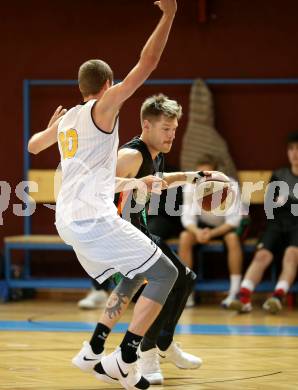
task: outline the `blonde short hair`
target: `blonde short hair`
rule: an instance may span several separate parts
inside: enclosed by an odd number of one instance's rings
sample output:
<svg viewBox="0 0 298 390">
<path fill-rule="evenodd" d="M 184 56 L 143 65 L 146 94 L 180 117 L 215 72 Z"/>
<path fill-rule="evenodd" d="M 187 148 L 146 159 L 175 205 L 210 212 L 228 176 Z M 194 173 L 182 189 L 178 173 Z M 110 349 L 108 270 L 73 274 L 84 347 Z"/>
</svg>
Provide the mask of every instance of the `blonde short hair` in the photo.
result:
<svg viewBox="0 0 298 390">
<path fill-rule="evenodd" d="M 162 94 L 157 94 L 159 95 L 154 95 L 146 99 L 142 105 L 141 110 L 141 124 L 145 119 L 150 120 L 158 119 L 162 115 L 163 115 L 169 118 L 175 118 L 180 119 L 182 115 L 182 107 L 174 100 L 169 99 L 168 97 Z"/>
</svg>

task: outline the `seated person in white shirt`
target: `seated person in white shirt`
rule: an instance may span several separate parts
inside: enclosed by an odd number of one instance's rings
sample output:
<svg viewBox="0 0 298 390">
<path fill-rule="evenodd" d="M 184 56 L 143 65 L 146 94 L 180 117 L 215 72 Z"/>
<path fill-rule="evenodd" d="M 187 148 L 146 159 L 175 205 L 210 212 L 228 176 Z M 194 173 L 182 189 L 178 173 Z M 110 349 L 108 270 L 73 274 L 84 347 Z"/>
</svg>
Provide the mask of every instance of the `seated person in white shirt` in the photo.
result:
<svg viewBox="0 0 298 390">
<path fill-rule="evenodd" d="M 243 257 L 240 239 L 236 231 L 240 224 L 241 220 L 241 216 L 239 212 L 232 213 L 228 211 L 227 215 L 218 216 L 203 210 L 198 203 L 193 203 L 194 195 L 194 186 L 191 184 L 187 184 L 184 189 L 183 194 L 182 224 L 185 229 L 180 235 L 179 244 L 179 256 L 189 268 L 193 269 L 193 246 L 199 244 L 206 244 L 213 239 L 223 239 L 227 252 L 228 264 L 230 276 L 230 288 L 227 297 L 221 303 L 222 307 L 229 308 L 230 304 L 235 298 L 240 289 L 241 275 Z M 197 164 L 196 170 L 217 170 L 217 162 L 210 156 L 206 154 Z M 189 302 L 190 307 L 193 302 Z"/>
</svg>

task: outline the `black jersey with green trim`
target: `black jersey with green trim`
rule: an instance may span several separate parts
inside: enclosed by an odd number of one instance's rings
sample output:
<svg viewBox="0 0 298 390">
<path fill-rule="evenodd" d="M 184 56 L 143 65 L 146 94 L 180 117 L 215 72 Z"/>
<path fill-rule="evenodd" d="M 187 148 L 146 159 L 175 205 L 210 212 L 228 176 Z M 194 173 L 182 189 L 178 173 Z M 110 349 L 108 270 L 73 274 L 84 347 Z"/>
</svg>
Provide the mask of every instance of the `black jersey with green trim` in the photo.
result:
<svg viewBox="0 0 298 390">
<path fill-rule="evenodd" d="M 125 195 L 125 202 L 124 199 L 124 193 L 116 194 L 115 197 L 115 203 L 121 216 L 125 219 L 129 221 L 135 226 L 149 236 L 149 232 L 147 226 L 147 207 L 150 200 L 150 196 L 146 198 L 146 203 L 141 204 L 136 202 L 136 190 L 128 192 L 130 193 Z M 164 157 L 163 153 L 159 153 L 155 159 L 153 160 L 146 144 L 137 136 L 132 139 L 128 142 L 120 147 L 120 149 L 134 149 L 139 151 L 142 155 L 143 161 L 135 178 L 139 178 L 150 175 L 157 175 L 162 178 L 164 170 Z"/>
<path fill-rule="evenodd" d="M 278 198 L 283 201 L 283 205 L 278 205 L 273 211 L 274 215 L 274 219 L 278 222 L 286 221 L 288 226 L 297 225 L 298 223 L 297 213 L 298 205 L 298 201 L 297 194 L 294 189 L 298 181 L 298 176 L 294 175 L 289 167 L 285 167 L 274 171 L 270 180 L 270 183 L 274 182 L 276 184 L 267 192 L 265 201 L 266 203 L 268 198 L 272 201 L 278 202 Z M 282 188 L 280 183 L 286 184 Z M 272 190 L 275 193 L 271 193 Z"/>
</svg>

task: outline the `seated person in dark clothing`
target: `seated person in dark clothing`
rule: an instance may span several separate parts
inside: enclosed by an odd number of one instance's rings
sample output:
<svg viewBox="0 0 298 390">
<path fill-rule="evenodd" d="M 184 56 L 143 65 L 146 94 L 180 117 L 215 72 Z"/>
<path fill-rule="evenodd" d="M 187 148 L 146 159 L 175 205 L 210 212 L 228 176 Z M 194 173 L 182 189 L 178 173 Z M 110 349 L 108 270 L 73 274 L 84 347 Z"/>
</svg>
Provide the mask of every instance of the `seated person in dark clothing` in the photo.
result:
<svg viewBox="0 0 298 390">
<path fill-rule="evenodd" d="M 289 163 L 289 167 L 279 169 L 273 172 L 265 199 L 265 211 L 268 219 L 265 231 L 259 242 L 255 255 L 247 271 L 241 284 L 239 299 L 234 301 L 231 308 L 238 310 L 240 312 L 249 312 L 252 310 L 251 297 L 252 293 L 256 286 L 261 280 L 266 269 L 271 263 L 276 253 L 283 251 L 282 267 L 282 271 L 273 293 L 271 297 L 267 299 L 263 305 L 263 309 L 271 313 L 278 313 L 282 308 L 282 301 L 296 277 L 298 264 L 298 210 L 297 187 L 295 187 L 298 182 L 298 132 L 288 134 L 287 152 Z"/>
</svg>

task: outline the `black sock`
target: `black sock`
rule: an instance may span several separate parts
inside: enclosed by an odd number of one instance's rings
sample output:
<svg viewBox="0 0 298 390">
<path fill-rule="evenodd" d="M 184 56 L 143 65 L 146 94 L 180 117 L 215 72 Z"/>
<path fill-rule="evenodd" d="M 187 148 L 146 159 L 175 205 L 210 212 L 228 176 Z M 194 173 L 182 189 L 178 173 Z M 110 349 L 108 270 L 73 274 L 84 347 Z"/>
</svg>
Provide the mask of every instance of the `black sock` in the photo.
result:
<svg viewBox="0 0 298 390">
<path fill-rule="evenodd" d="M 112 330 L 103 324 L 99 323 L 98 323 L 91 338 L 90 343 L 93 353 L 98 354 L 99 354 L 104 350 L 104 346 L 106 339 L 111 331 Z"/>
<path fill-rule="evenodd" d="M 142 352 L 145 352 L 150 350 L 151 349 L 156 347 L 155 341 L 153 341 L 149 339 L 147 338 L 149 337 L 144 336 L 140 347 Z"/>
<path fill-rule="evenodd" d="M 162 331 L 159 336 L 157 341 L 157 345 L 160 350 L 165 351 L 168 349 L 171 344 L 173 340 L 173 334 L 171 333 L 165 332 L 167 331 Z"/>
<path fill-rule="evenodd" d="M 127 331 L 125 335 L 123 340 L 120 345 L 122 356 L 123 361 L 126 363 L 132 363 L 136 361 L 137 359 L 137 349 L 143 337 L 130 332 L 131 331 Z"/>
<path fill-rule="evenodd" d="M 140 350 L 143 352 L 150 350 L 156 347 L 155 341 L 153 341 L 145 336 L 144 335 L 144 339 L 143 337 L 140 347 Z"/>
</svg>

